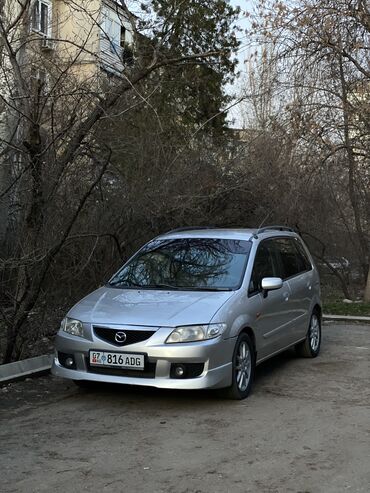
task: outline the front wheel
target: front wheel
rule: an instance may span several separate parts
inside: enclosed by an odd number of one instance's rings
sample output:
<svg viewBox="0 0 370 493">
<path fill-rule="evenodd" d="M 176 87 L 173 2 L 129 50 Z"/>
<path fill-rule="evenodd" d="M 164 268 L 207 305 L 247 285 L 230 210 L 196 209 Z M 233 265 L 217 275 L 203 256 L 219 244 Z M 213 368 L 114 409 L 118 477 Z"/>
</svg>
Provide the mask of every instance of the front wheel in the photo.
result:
<svg viewBox="0 0 370 493">
<path fill-rule="evenodd" d="M 319 314 L 315 311 L 311 316 L 308 332 L 305 340 L 295 346 L 298 355 L 308 358 L 313 358 L 317 357 L 320 351 L 321 341 L 321 322 Z"/>
<path fill-rule="evenodd" d="M 227 398 L 238 400 L 244 399 L 249 395 L 253 382 L 255 370 L 255 354 L 253 345 L 248 335 L 242 332 L 239 336 L 236 342 L 233 355 L 232 368 L 232 385 L 228 388 L 224 390 L 224 393 Z"/>
</svg>

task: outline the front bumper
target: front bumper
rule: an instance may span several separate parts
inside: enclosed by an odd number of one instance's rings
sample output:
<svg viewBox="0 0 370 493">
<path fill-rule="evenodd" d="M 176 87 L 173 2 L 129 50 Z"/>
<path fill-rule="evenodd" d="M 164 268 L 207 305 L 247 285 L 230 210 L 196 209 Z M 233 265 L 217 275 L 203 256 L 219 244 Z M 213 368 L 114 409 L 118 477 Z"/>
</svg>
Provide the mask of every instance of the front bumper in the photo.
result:
<svg viewBox="0 0 370 493">
<path fill-rule="evenodd" d="M 231 385 L 232 379 L 232 357 L 235 343 L 235 339 L 225 339 L 219 338 L 193 343 L 171 344 L 163 344 L 165 334 L 160 329 L 149 339 L 142 342 L 125 346 L 119 348 L 98 339 L 90 340 L 73 336 L 59 332 L 56 339 L 56 352 L 52 367 L 52 373 L 57 376 L 70 379 L 144 386 L 173 389 L 192 389 L 223 388 Z M 131 353 L 146 353 L 146 361 L 155 370 L 149 379 L 144 371 L 141 377 L 139 371 L 133 371 L 131 376 L 130 371 L 126 371 L 124 376 L 118 375 L 114 370 L 110 373 L 107 367 L 103 374 L 95 372 L 89 365 L 88 357 L 90 350 L 98 350 Z M 172 363 L 204 363 L 203 372 L 195 378 L 177 378 L 171 377 L 171 367 Z M 63 366 L 58 358 L 58 352 L 72 354 L 76 365 L 76 369 L 70 369 Z"/>
</svg>

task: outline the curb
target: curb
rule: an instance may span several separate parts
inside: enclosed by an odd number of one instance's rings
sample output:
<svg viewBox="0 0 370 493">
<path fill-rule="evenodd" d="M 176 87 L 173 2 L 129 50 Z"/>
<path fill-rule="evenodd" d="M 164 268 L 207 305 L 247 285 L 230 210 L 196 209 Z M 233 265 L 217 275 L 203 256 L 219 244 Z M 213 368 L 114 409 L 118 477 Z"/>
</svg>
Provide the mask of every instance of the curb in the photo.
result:
<svg viewBox="0 0 370 493">
<path fill-rule="evenodd" d="M 40 374 L 49 372 L 51 367 L 53 355 L 49 354 L 44 355 L 15 362 L 0 366 L 0 385 L 6 383 L 10 383 L 10 382 L 23 379 L 29 376 L 35 376 Z"/>
<path fill-rule="evenodd" d="M 324 314 L 322 318 L 325 320 L 340 321 L 344 321 L 361 322 L 370 323 L 370 317 L 366 316 L 356 316 L 340 315 L 336 315 Z"/>
</svg>

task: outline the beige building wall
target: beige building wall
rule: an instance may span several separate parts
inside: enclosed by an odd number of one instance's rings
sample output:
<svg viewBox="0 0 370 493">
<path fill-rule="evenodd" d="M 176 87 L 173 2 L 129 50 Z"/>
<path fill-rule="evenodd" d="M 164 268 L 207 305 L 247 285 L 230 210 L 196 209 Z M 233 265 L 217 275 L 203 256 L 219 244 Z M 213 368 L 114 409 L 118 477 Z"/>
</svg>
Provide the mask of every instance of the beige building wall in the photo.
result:
<svg viewBox="0 0 370 493">
<path fill-rule="evenodd" d="M 64 1 L 54 0 L 52 6 L 52 36 L 55 40 L 54 45 L 55 54 L 65 66 L 77 65 L 79 76 L 83 78 L 88 78 L 95 75 L 98 67 L 100 51 L 99 49 L 101 8 L 102 4 L 101 0 L 81 0 L 77 3 L 72 4 Z"/>
<path fill-rule="evenodd" d="M 123 26 L 125 33 L 126 46 L 133 46 L 133 38 L 131 25 L 125 16 L 123 10 L 118 3 L 112 0 L 81 0 L 78 5 L 59 0 L 52 0 L 53 34 L 56 39 L 55 46 L 55 54 L 66 64 L 78 65 L 79 77 L 88 78 L 99 74 L 101 68 L 117 75 L 124 69 L 124 63 L 122 59 L 122 49 L 120 42 L 119 26 Z M 111 26 L 116 27 L 113 31 Z"/>
</svg>

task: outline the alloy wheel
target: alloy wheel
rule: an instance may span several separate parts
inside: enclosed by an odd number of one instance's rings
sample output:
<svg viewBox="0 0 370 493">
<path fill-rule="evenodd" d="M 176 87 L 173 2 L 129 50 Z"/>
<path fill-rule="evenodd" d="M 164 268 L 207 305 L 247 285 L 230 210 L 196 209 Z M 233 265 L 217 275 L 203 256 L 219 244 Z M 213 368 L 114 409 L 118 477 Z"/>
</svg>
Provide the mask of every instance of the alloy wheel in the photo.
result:
<svg viewBox="0 0 370 493">
<path fill-rule="evenodd" d="M 320 343 L 320 324 L 317 315 L 313 314 L 311 318 L 311 320 L 309 332 L 309 338 L 310 346 L 312 351 L 315 352 L 317 351 Z"/>
<path fill-rule="evenodd" d="M 236 356 L 236 364 L 235 368 L 236 372 L 236 380 L 239 390 L 243 392 L 247 389 L 251 375 L 252 361 L 250 350 L 248 345 L 245 341 L 241 341 Z"/>
</svg>

